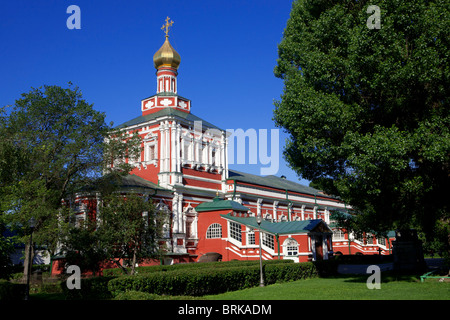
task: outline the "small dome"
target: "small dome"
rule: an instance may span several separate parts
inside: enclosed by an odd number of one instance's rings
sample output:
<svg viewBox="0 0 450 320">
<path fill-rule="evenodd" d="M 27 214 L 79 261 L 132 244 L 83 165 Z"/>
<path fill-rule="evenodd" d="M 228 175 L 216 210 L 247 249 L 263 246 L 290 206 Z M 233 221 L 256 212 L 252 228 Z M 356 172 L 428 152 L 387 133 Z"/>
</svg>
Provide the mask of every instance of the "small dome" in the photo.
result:
<svg viewBox="0 0 450 320">
<path fill-rule="evenodd" d="M 161 47 L 154 55 L 153 59 L 155 68 L 158 69 L 163 66 L 171 67 L 177 70 L 180 64 L 181 58 L 180 56 L 171 45 L 168 39 L 167 35 L 164 43 Z"/>
</svg>

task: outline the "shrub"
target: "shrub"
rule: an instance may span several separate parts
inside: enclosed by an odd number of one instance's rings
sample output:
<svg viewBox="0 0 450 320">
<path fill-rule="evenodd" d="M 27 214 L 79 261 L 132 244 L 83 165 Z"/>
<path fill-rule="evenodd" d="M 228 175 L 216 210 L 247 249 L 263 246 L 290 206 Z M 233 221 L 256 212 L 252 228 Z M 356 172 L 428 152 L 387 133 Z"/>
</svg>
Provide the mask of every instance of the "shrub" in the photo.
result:
<svg viewBox="0 0 450 320">
<path fill-rule="evenodd" d="M 115 300 L 155 300 L 158 296 L 158 295 L 137 291 L 126 291 L 128 292 L 123 292 L 118 294 L 114 299 Z"/>
<path fill-rule="evenodd" d="M 170 265 L 159 265 L 140 267 L 135 268 L 137 274 L 141 275 L 156 272 L 166 272 L 189 269 L 195 269 L 212 268 L 216 269 L 220 268 L 237 267 L 242 267 L 254 265 L 259 265 L 259 260 L 249 260 L 241 261 L 235 260 L 237 261 L 215 262 L 189 263 L 178 264 Z M 103 275 L 108 276 L 119 276 L 123 274 L 121 269 L 117 268 L 107 269 L 103 270 Z M 264 262 L 264 264 L 281 263 L 292 263 L 292 260 L 270 260 Z"/>
<path fill-rule="evenodd" d="M 322 277 L 337 275 L 337 271 L 339 262 L 334 259 L 330 259 L 332 260 L 324 260 L 316 261 L 312 262 L 317 270 L 319 276 Z"/>
<path fill-rule="evenodd" d="M 214 294 L 247 287 L 255 286 L 259 280 L 259 269 L 256 265 L 246 268 L 239 267 L 221 268 L 216 269 L 208 268 L 178 270 L 170 272 L 151 273 L 143 275 L 131 276 L 124 276 L 111 280 L 108 284 L 109 290 L 115 295 L 128 290 L 140 291 L 162 295 L 184 295 L 199 296 L 207 294 Z"/>
<path fill-rule="evenodd" d="M 113 295 L 117 295 L 122 292 L 131 291 L 138 291 L 157 294 L 158 295 L 181 295 L 200 296 L 208 294 L 216 294 L 246 288 L 257 286 L 260 280 L 260 272 L 258 260 L 256 263 L 230 264 L 227 266 L 204 268 L 182 268 L 168 272 L 155 272 L 133 276 L 124 276 L 113 279 L 108 283 L 108 288 Z M 303 279 L 318 276 L 318 271 L 313 263 L 299 263 L 274 261 L 272 262 L 264 262 L 264 277 L 267 284 Z"/>
<path fill-rule="evenodd" d="M 20 284 L 12 283 L 6 280 L 0 279 L 0 300 L 23 300 L 23 299 L 25 295 L 25 284 Z"/>
<path fill-rule="evenodd" d="M 318 271 L 315 265 L 311 262 L 306 262 L 302 263 L 278 264 L 269 264 L 265 266 L 264 271 L 265 283 L 270 284 L 277 282 L 285 282 L 298 280 L 302 279 L 311 278 L 318 276 Z"/>
<path fill-rule="evenodd" d="M 66 299 L 71 300 L 95 300 L 108 299 L 112 297 L 112 296 L 108 289 L 108 282 L 115 277 L 93 277 L 91 278 L 87 278 L 81 279 L 80 289 L 68 289 L 67 286 L 66 281 L 62 281 L 60 284 L 64 295 Z"/>
</svg>

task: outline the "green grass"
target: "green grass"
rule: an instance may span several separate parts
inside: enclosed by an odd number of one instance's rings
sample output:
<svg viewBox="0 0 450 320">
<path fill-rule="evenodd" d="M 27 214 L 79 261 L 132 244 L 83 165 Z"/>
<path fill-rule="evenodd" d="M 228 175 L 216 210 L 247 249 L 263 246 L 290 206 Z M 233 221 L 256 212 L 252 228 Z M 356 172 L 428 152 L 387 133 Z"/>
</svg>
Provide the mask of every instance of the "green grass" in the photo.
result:
<svg viewBox="0 0 450 320">
<path fill-rule="evenodd" d="M 381 289 L 377 289 L 369 290 L 366 285 L 367 276 L 363 275 L 359 276 L 345 275 L 327 278 L 315 278 L 284 283 L 278 283 L 260 288 L 260 287 L 240 290 L 217 295 L 210 295 L 201 297 L 179 296 L 153 296 L 152 299 L 159 300 L 263 300 L 450 300 L 450 282 L 440 282 L 436 279 L 429 279 L 422 283 L 416 276 L 405 276 L 398 278 L 387 272 L 382 274 Z M 62 293 L 56 292 L 38 293 L 31 294 L 32 300 L 64 300 Z"/>
<path fill-rule="evenodd" d="M 259 287 L 247 289 L 216 295 L 204 296 L 203 299 L 220 300 L 323 300 L 436 300 L 450 300 L 450 283 L 441 283 L 437 281 L 427 281 L 422 283 L 418 280 L 413 278 L 401 279 L 398 280 L 392 277 L 384 276 L 381 282 L 381 289 L 368 289 L 366 283 L 367 277 L 361 276 L 356 276 L 352 277 L 347 275 L 338 277 L 328 278 L 316 278 L 296 281 L 285 283 L 279 283 L 263 287 Z"/>
</svg>

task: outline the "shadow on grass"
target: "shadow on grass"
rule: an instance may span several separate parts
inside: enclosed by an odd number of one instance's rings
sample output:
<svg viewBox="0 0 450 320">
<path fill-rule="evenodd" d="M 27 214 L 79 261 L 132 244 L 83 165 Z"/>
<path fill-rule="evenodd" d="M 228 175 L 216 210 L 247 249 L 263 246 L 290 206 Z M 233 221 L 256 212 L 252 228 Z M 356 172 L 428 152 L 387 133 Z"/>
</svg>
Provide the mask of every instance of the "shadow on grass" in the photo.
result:
<svg viewBox="0 0 450 320">
<path fill-rule="evenodd" d="M 400 274 L 393 271 L 382 271 L 381 274 L 381 282 L 385 283 L 402 281 L 403 282 L 420 282 L 420 275 L 414 274 Z M 371 274 L 362 275 L 360 274 L 340 274 L 336 275 L 327 277 L 333 279 L 345 279 L 344 282 L 359 283 L 366 283 L 368 278 Z"/>
</svg>

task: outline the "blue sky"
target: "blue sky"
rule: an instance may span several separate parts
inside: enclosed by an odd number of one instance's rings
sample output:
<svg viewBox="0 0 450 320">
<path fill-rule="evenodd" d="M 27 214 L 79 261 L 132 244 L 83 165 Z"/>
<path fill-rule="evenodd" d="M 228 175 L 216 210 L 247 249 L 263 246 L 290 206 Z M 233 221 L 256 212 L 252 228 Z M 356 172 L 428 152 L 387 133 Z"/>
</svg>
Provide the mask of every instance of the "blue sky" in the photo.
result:
<svg viewBox="0 0 450 320">
<path fill-rule="evenodd" d="M 178 93 L 192 101 L 192 113 L 224 129 L 275 129 L 273 119 L 273 101 L 279 99 L 283 89 L 283 80 L 274 77 L 273 72 L 277 57 L 277 45 L 281 40 L 291 9 L 292 1 L 284 0 L 182 0 L 160 1 L 47 0 L 35 1 L 14 0 L 0 2 L 0 106 L 11 105 L 22 93 L 45 84 L 65 86 L 70 81 L 81 89 L 84 98 L 98 110 L 106 113 L 107 121 L 119 124 L 140 115 L 140 101 L 156 93 L 156 78 L 152 57 L 164 41 L 164 34 L 161 28 L 167 15 L 174 21 L 170 34 L 170 41 L 181 57 L 178 79 Z M 71 4 L 81 8 L 81 29 L 67 29 L 66 22 L 70 15 L 66 11 Z M 298 181 L 297 175 L 287 167 L 280 150 L 280 164 L 277 175 L 285 175 L 289 180 Z M 229 168 L 259 175 L 261 165 L 235 165 Z M 284 147 L 285 134 L 280 130 L 280 149 Z"/>
</svg>

